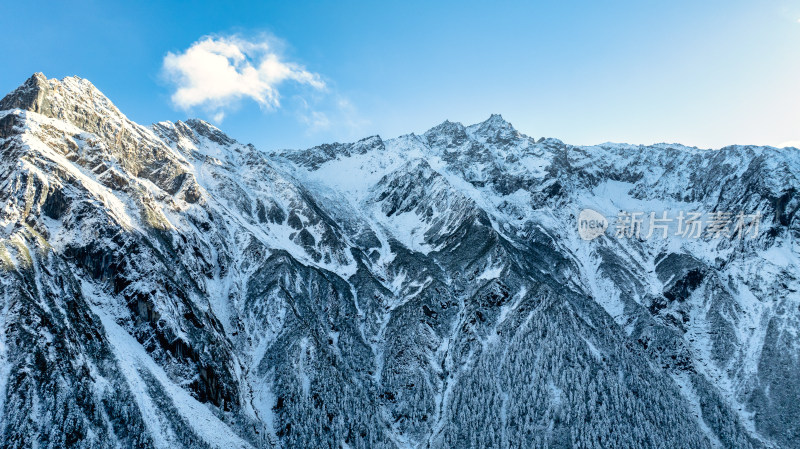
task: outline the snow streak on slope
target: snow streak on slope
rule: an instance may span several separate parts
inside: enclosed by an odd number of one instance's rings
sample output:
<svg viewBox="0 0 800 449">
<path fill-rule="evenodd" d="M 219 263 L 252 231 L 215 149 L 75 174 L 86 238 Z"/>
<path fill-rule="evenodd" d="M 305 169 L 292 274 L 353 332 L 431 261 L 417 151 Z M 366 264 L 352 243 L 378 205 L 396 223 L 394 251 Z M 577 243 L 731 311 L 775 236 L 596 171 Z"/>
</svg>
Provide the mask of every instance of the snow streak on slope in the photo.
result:
<svg viewBox="0 0 800 449">
<path fill-rule="evenodd" d="M 103 303 L 109 303 L 102 293 L 84 285 L 86 295 L 93 298 L 101 305 L 93 307 L 92 311 L 99 316 L 106 335 L 113 349 L 122 373 L 136 397 L 141 410 L 145 411 L 145 422 L 154 438 L 156 446 L 166 448 L 174 447 L 179 443 L 172 429 L 171 424 L 149 397 L 148 390 L 153 387 L 147 383 L 155 381 L 167 394 L 171 404 L 176 408 L 181 416 L 204 442 L 216 448 L 251 448 L 252 446 L 244 441 L 216 416 L 212 412 L 208 406 L 199 402 L 179 386 L 174 384 L 164 371 L 146 352 L 138 342 L 116 323 L 116 318 L 113 312 L 104 310 Z M 142 373 L 147 373 L 147 381 L 142 377 Z"/>
</svg>

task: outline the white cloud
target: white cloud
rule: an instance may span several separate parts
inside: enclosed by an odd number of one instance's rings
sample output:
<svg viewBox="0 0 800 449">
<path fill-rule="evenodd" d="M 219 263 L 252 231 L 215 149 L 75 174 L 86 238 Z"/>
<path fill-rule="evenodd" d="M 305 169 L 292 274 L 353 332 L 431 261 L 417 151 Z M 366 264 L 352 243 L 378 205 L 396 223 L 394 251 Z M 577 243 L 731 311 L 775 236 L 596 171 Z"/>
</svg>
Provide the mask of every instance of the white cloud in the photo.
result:
<svg viewBox="0 0 800 449">
<path fill-rule="evenodd" d="M 308 71 L 299 64 L 283 61 L 273 48 L 268 39 L 249 40 L 236 36 L 223 37 L 205 37 L 194 43 L 183 53 L 167 53 L 162 64 L 166 74 L 177 86 L 171 98 L 175 106 L 185 109 L 200 107 L 206 110 L 219 122 L 224 118 L 225 110 L 233 106 L 242 99 L 249 98 L 255 101 L 263 108 L 272 109 L 280 106 L 279 86 L 287 82 L 306 85 L 318 90 L 324 90 L 326 86 L 318 74 Z"/>
</svg>

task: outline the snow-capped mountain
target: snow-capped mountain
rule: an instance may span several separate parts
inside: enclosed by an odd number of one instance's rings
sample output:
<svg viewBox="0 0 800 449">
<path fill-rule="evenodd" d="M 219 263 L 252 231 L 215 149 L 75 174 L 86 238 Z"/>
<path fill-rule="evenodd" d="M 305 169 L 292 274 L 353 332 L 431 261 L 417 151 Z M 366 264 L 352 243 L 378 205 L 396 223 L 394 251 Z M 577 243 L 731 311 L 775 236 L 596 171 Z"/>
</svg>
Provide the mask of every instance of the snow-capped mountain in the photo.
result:
<svg viewBox="0 0 800 449">
<path fill-rule="evenodd" d="M 162 122 L 146 127 L 133 123 L 88 81 L 74 77 L 53 81 L 38 73 L 0 101 L 0 441 L 3 447 L 285 448 L 800 447 L 800 342 L 798 149 L 742 146 L 705 150 L 675 145 L 638 146 L 614 144 L 583 147 L 522 135 L 499 115 L 469 127 L 447 121 L 424 132 L 387 140 L 374 136 L 352 143 L 270 153 L 239 143 L 205 121 Z M 577 216 L 587 207 L 613 220 L 620 211 L 688 211 L 760 213 L 758 234 L 694 238 L 616 237 L 612 228 L 592 241 L 579 238 Z"/>
</svg>

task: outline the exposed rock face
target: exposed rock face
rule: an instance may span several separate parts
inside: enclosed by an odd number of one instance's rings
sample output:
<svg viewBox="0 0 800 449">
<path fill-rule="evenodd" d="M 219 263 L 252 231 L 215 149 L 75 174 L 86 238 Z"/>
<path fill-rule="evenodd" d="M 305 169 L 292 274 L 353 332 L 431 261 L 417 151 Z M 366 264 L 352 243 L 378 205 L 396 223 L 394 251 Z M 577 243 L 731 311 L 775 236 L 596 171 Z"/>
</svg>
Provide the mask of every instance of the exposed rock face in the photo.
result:
<svg viewBox="0 0 800 449">
<path fill-rule="evenodd" d="M 384 141 L 379 137 L 267 155 L 200 120 L 161 122 L 147 129 L 130 121 L 85 79 L 48 80 L 38 73 L 0 102 L 0 440 L 3 447 L 348 447 L 352 448 L 557 447 L 800 447 L 800 297 L 798 293 L 798 154 L 796 149 L 733 147 L 712 151 L 674 145 L 578 147 L 522 135 L 498 115 L 470 127 L 448 121 L 424 133 Z M 576 216 L 587 207 L 613 218 L 619 210 L 762 212 L 758 238 L 614 238 L 612 229 L 590 242 L 578 238 Z"/>
</svg>

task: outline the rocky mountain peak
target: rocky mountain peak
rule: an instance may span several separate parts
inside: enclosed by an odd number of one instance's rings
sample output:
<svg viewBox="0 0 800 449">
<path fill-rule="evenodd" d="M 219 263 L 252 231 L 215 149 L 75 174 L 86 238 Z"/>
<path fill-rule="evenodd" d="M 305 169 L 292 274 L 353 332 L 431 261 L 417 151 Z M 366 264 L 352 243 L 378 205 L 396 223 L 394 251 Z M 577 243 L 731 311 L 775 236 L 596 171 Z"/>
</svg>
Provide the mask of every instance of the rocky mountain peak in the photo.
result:
<svg viewBox="0 0 800 449">
<path fill-rule="evenodd" d="M 85 115 L 122 116 L 121 112 L 88 80 L 75 76 L 66 77 L 60 80 L 47 78 L 43 73 L 37 72 L 16 89 L 0 100 L 0 110 L 21 109 L 41 114 L 53 118 L 65 120 L 77 125 L 85 123 Z"/>
<path fill-rule="evenodd" d="M 424 135 L 429 144 L 433 146 L 440 146 L 450 148 L 460 146 L 468 140 L 465 126 L 459 122 L 452 122 L 446 119 L 444 122 L 428 130 Z"/>
<path fill-rule="evenodd" d="M 21 109 L 32 110 L 36 113 L 41 106 L 41 94 L 47 84 L 47 80 L 43 73 L 37 72 L 16 89 L 5 96 L 0 102 L 0 110 Z"/>
<path fill-rule="evenodd" d="M 490 127 L 497 129 L 506 128 L 514 128 L 511 124 L 503 118 L 501 114 L 492 113 L 489 118 L 481 124 L 485 126 Z"/>
<path fill-rule="evenodd" d="M 425 136 L 436 134 L 452 134 L 450 135 L 461 133 L 465 131 L 464 125 L 459 122 L 453 122 L 449 120 L 446 120 L 440 124 L 433 127 L 424 133 Z"/>
<path fill-rule="evenodd" d="M 508 143 L 523 136 L 514 127 L 499 114 L 492 114 L 488 119 L 480 123 L 471 126 L 467 128 L 467 132 L 475 137 L 479 140 L 484 140 L 490 143 Z"/>
<path fill-rule="evenodd" d="M 117 164 L 131 176 L 149 180 L 170 194 L 177 193 L 188 179 L 183 159 L 170 149 L 148 129 L 131 121 L 98 89 L 88 80 L 75 76 L 65 77 L 60 80 L 47 78 L 43 73 L 36 73 L 0 101 L 0 110 L 19 109 L 30 113 L 8 115 L 16 123 L 2 126 L 3 130 L 8 130 L 8 136 L 13 136 L 18 130 L 35 136 L 38 140 L 54 145 L 57 140 L 68 148 L 76 146 L 75 140 L 83 142 L 86 134 L 90 135 L 89 144 L 81 146 L 82 160 L 106 167 L 104 163 Z M 41 115 L 57 121 L 42 127 Z M 57 124 L 63 133 L 54 133 L 50 129 L 50 124 Z"/>
</svg>

